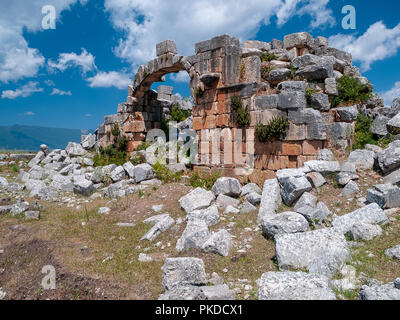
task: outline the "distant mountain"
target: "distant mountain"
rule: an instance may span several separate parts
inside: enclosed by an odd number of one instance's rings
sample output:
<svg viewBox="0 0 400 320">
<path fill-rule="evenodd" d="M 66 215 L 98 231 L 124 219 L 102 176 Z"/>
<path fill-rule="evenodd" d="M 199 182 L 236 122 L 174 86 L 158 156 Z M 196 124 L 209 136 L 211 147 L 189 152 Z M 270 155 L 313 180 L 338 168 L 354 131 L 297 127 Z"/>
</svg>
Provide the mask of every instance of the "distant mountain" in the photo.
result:
<svg viewBox="0 0 400 320">
<path fill-rule="evenodd" d="M 67 146 L 68 142 L 81 142 L 81 135 L 86 133 L 78 129 L 67 129 L 17 125 L 12 126 L 0 126 L 0 150 L 13 150 L 34 151 L 38 151 L 41 144 L 46 144 L 51 149 L 63 149 Z"/>
</svg>

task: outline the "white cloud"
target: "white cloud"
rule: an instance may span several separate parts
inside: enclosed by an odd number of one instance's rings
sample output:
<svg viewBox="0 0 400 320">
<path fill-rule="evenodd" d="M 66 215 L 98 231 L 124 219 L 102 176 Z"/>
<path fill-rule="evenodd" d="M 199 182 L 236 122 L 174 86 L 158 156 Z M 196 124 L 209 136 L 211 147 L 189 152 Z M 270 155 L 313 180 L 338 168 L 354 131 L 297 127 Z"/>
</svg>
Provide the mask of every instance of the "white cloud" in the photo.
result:
<svg viewBox="0 0 400 320">
<path fill-rule="evenodd" d="M 84 115 L 86 116 L 84 117 L 92 117 L 93 115 L 89 113 Z"/>
<path fill-rule="evenodd" d="M 93 88 L 100 87 L 106 88 L 115 87 L 119 89 L 127 89 L 128 85 L 131 84 L 132 81 L 129 75 L 127 74 L 114 71 L 109 72 L 105 72 L 99 71 L 95 76 L 87 78 L 88 83 L 89 81 L 89 86 Z"/>
<path fill-rule="evenodd" d="M 55 86 L 55 85 L 54 81 L 50 80 L 45 80 L 44 83 L 48 86 Z"/>
<path fill-rule="evenodd" d="M 24 113 L 26 114 L 24 115 L 29 116 L 33 116 L 36 114 L 34 112 L 30 111 Z"/>
<path fill-rule="evenodd" d="M 31 48 L 23 36 L 24 28 L 29 32 L 35 32 L 41 30 L 41 23 L 43 16 L 41 12 L 42 7 L 46 5 L 51 4 L 56 8 L 57 18 L 59 18 L 63 10 L 69 9 L 71 5 L 79 0 L 53 0 L 49 3 L 49 0 L 13 0 L 12 1 L 2 2 L 0 13 L 0 82 L 6 83 L 28 77 L 32 77 L 36 75 L 41 67 L 44 66 L 45 59 L 41 53 L 35 48 Z M 81 0 L 82 4 L 87 0 Z"/>
<path fill-rule="evenodd" d="M 175 82 L 182 83 L 189 83 L 190 79 L 190 78 L 187 72 L 186 71 L 182 71 L 175 74 L 174 73 L 170 74 L 170 79 Z"/>
<path fill-rule="evenodd" d="M 34 93 L 39 92 L 43 92 L 44 89 L 38 87 L 39 83 L 38 82 L 30 81 L 25 85 L 20 88 L 18 88 L 15 90 L 6 90 L 2 92 L 2 99 L 14 99 L 18 97 L 23 97 L 25 98 L 30 96 Z"/>
<path fill-rule="evenodd" d="M 53 88 L 52 93 L 51 91 L 51 95 L 59 95 L 63 96 L 66 95 L 70 96 L 72 95 L 71 91 L 64 91 L 57 88 Z"/>
<path fill-rule="evenodd" d="M 385 92 L 381 93 L 381 95 L 383 98 L 385 102 L 385 105 L 390 106 L 391 106 L 394 99 L 399 98 L 400 98 L 400 81 L 397 81 L 391 89 Z"/>
<path fill-rule="evenodd" d="M 78 55 L 79 54 L 73 53 L 63 53 L 59 54 L 59 57 L 56 63 L 50 60 L 48 61 L 48 65 L 51 70 L 58 70 L 64 72 L 67 68 L 76 67 L 80 67 L 84 75 L 88 72 L 96 69 L 95 61 L 94 63 L 95 58 L 92 54 L 87 52 L 86 49 L 82 48 L 82 53 Z"/>
<path fill-rule="evenodd" d="M 371 66 L 374 62 L 383 60 L 396 55 L 400 46 L 400 23 L 392 29 L 388 28 L 381 20 L 371 25 L 365 33 L 360 36 L 339 34 L 329 37 L 330 45 L 352 53 L 354 60 L 361 62 L 361 68 L 363 72 L 370 70 Z"/>
<path fill-rule="evenodd" d="M 325 7 L 329 0 L 306 0 L 302 1 L 294 0 L 250 0 L 246 1 L 238 0 L 198 0 L 194 1 L 180 0 L 169 1 L 161 0 L 150 1 L 134 0 L 105 0 L 105 8 L 110 14 L 111 22 L 114 28 L 125 33 L 115 50 L 115 54 L 136 66 L 147 61 L 155 56 L 155 44 L 166 39 L 174 39 L 181 54 L 189 55 L 193 53 L 195 43 L 220 34 L 228 33 L 243 40 L 253 38 L 262 25 L 269 25 L 271 17 L 277 14 L 280 25 L 284 24 L 291 16 L 298 14 L 311 16 L 312 21 L 311 25 L 315 27 L 332 22 L 331 11 Z"/>
</svg>

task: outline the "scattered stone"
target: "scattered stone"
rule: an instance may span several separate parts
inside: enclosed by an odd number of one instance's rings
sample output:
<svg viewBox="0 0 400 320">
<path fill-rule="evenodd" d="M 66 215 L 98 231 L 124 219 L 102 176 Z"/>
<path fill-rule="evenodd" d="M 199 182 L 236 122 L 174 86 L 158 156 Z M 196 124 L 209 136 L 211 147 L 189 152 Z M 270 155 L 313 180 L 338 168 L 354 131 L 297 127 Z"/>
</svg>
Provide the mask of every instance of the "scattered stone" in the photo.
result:
<svg viewBox="0 0 400 320">
<path fill-rule="evenodd" d="M 240 184 L 238 180 L 234 178 L 222 177 L 217 180 L 214 185 L 213 184 L 212 190 L 216 196 L 220 195 L 224 195 L 232 197 L 238 197 L 241 193 L 241 188 Z"/>
<path fill-rule="evenodd" d="M 250 183 L 248 184 L 247 184 L 241 188 L 241 196 L 244 197 L 248 195 L 253 193 L 257 194 L 261 194 L 262 192 L 262 191 L 258 185 L 254 183 Z"/>
<path fill-rule="evenodd" d="M 271 217 L 266 215 L 262 220 L 261 224 L 263 233 L 264 236 L 272 240 L 276 235 L 281 234 L 304 232 L 309 230 L 309 225 L 306 219 L 302 215 L 295 212 L 284 212 Z"/>
<path fill-rule="evenodd" d="M 336 300 L 336 296 L 330 286 L 330 282 L 328 278 L 322 275 L 313 274 L 309 274 L 302 272 L 286 272 L 268 272 L 263 274 L 259 282 L 258 300 Z"/>
<path fill-rule="evenodd" d="M 254 206 L 255 206 L 261 203 L 262 196 L 258 193 L 252 192 L 245 196 L 245 199 Z"/>
<path fill-rule="evenodd" d="M 205 209 L 200 210 L 196 210 L 187 214 L 189 215 L 187 216 L 188 220 L 193 219 L 201 219 L 205 221 L 207 225 L 208 226 L 212 226 L 218 224 L 220 220 L 218 209 L 216 205 L 211 205 L 211 206 Z"/>
<path fill-rule="evenodd" d="M 25 219 L 28 220 L 39 220 L 40 218 L 40 212 L 38 211 L 26 211 L 25 214 Z"/>
<path fill-rule="evenodd" d="M 163 273 L 162 277 L 162 281 L 164 290 L 169 290 L 173 288 L 185 286 L 189 285 L 200 286 L 206 284 L 206 277 L 205 273 L 204 264 L 202 260 L 197 258 L 167 258 L 162 268 Z"/>
<path fill-rule="evenodd" d="M 355 164 L 357 169 L 360 170 L 372 170 L 375 162 L 375 154 L 373 151 L 363 150 L 356 150 L 352 152 L 351 152 L 348 158 L 347 162 L 351 162 Z"/>
<path fill-rule="evenodd" d="M 304 167 L 307 167 L 309 170 L 309 172 L 318 172 L 322 174 L 328 174 L 341 171 L 340 170 L 340 163 L 336 161 L 330 161 L 316 160 L 312 160 L 304 163 Z"/>
<path fill-rule="evenodd" d="M 209 207 L 211 203 L 215 198 L 214 193 L 210 191 L 208 191 L 202 188 L 196 188 L 184 197 L 180 198 L 179 202 L 183 210 L 184 210 L 188 213 L 192 212 L 196 210 L 203 209 Z"/>
<path fill-rule="evenodd" d="M 153 260 L 154 259 L 150 256 L 144 253 L 140 253 L 138 259 L 138 261 L 143 262 L 152 262 Z"/>
<path fill-rule="evenodd" d="M 391 258 L 400 260 L 400 245 L 398 245 L 394 247 L 386 250 L 384 254 Z"/>
<path fill-rule="evenodd" d="M 102 215 L 105 214 L 109 214 L 111 211 L 111 209 L 107 207 L 100 207 L 98 210 L 98 214 Z"/>
<path fill-rule="evenodd" d="M 245 214 L 256 211 L 257 209 L 254 205 L 247 201 L 244 201 L 243 204 L 242 204 L 240 209 L 240 213 Z"/>
<path fill-rule="evenodd" d="M 85 196 L 89 197 L 94 191 L 94 187 L 93 182 L 85 179 L 81 179 L 83 180 L 78 180 L 78 181 L 74 183 L 73 189 L 74 193 Z"/>
<path fill-rule="evenodd" d="M 350 255 L 350 251 L 344 235 L 337 232 L 332 228 L 326 228 L 302 233 L 284 234 L 275 236 L 275 241 L 277 260 L 280 269 L 288 270 L 289 269 L 299 269 L 306 268 L 311 272 L 332 276 L 339 270 L 340 270 Z"/>
<path fill-rule="evenodd" d="M 394 185 L 390 184 L 379 184 L 381 185 L 376 185 L 371 189 L 367 190 L 366 200 L 370 203 L 377 203 L 382 209 L 399 208 L 400 206 L 400 188 Z"/>
<path fill-rule="evenodd" d="M 11 215 L 13 216 L 18 215 L 23 213 L 29 209 L 29 203 L 25 201 L 17 201 L 16 203 L 12 205 L 10 212 Z"/>
<path fill-rule="evenodd" d="M 207 224 L 204 220 L 195 218 L 188 220 L 187 225 L 181 237 L 176 244 L 176 250 L 179 252 L 193 248 L 201 248 L 210 236 Z"/>
<path fill-rule="evenodd" d="M 307 174 L 307 178 L 313 186 L 314 188 L 318 188 L 326 184 L 326 179 L 320 173 L 316 172 L 312 172 Z"/>
<path fill-rule="evenodd" d="M 202 245 L 202 249 L 206 252 L 220 254 L 218 255 L 224 256 L 228 256 L 230 251 L 232 248 L 232 238 L 228 231 L 224 230 L 224 229 L 212 234 L 206 242 Z"/>
<path fill-rule="evenodd" d="M 134 179 L 135 177 L 135 167 L 132 163 L 128 161 L 123 166 L 123 168 L 127 174 L 128 174 L 129 178 Z M 126 176 L 121 173 L 119 174 L 124 177 Z M 112 179 L 116 182 L 118 182 L 114 180 L 115 179 Z M 114 169 L 113 173 L 115 171 Z"/>
<path fill-rule="evenodd" d="M 152 217 L 144 221 L 144 223 L 154 223 L 154 226 L 141 238 L 142 242 L 144 240 L 153 241 L 162 233 L 168 230 L 175 222 L 176 221 L 167 214 L 163 215 Z"/>
<path fill-rule="evenodd" d="M 225 214 L 236 214 L 240 213 L 240 210 L 236 208 L 231 205 L 229 205 L 225 208 L 224 213 Z"/>
<path fill-rule="evenodd" d="M 363 223 L 360 223 L 353 225 L 349 231 L 347 233 L 350 239 L 356 241 L 361 240 L 368 241 L 373 240 L 373 239 L 382 235 L 382 228 L 378 225 Z"/>
<path fill-rule="evenodd" d="M 334 161 L 335 159 L 333 153 L 328 149 L 322 149 L 318 151 L 317 160 L 322 161 Z"/>
<path fill-rule="evenodd" d="M 260 222 L 264 216 L 276 214 L 277 209 L 281 206 L 282 200 L 279 183 L 277 179 L 272 179 L 270 180 L 266 180 L 264 183 L 262 197 L 259 211 L 258 216 L 258 222 Z"/>
<path fill-rule="evenodd" d="M 308 178 L 302 177 L 298 178 L 290 177 L 285 183 L 283 186 L 281 193 L 282 197 L 283 200 L 286 205 L 291 206 L 296 200 L 300 198 L 303 193 L 306 192 L 311 191 L 312 187 L 310 183 L 307 179 Z"/>
<path fill-rule="evenodd" d="M 366 285 L 362 286 L 359 292 L 359 299 L 362 300 L 400 300 L 400 290 L 395 286 L 395 282 L 393 282 L 383 285 L 374 284 L 370 285 Z"/>
<path fill-rule="evenodd" d="M 204 286 L 200 287 L 200 288 L 204 294 L 207 300 L 213 300 L 211 301 L 218 300 L 235 300 L 235 294 L 233 290 L 230 290 L 228 286 L 224 284 L 220 284 L 222 285 L 208 286 Z"/>
<path fill-rule="evenodd" d="M 350 181 L 343 189 L 341 193 L 341 197 L 342 196 L 346 198 L 350 198 L 359 193 L 360 191 L 359 186 L 354 181 Z"/>
<path fill-rule="evenodd" d="M 340 216 L 335 217 L 332 222 L 332 225 L 336 231 L 344 234 L 351 230 L 352 226 L 360 223 L 373 224 L 385 225 L 389 223 L 389 221 L 383 210 L 375 203 L 373 203 L 348 214 Z"/>
<path fill-rule="evenodd" d="M 217 198 L 216 202 L 217 206 L 223 209 L 225 209 L 229 206 L 235 208 L 239 207 L 240 203 L 240 200 L 226 196 L 222 194 L 220 194 Z"/>
<path fill-rule="evenodd" d="M 315 196 L 308 192 L 305 192 L 296 203 L 296 204 L 294 207 L 295 211 L 296 210 L 302 207 L 307 206 L 314 208 L 316 207 L 318 200 Z"/>
<path fill-rule="evenodd" d="M 146 164 L 140 164 L 136 166 L 135 167 L 134 173 L 135 175 L 135 179 L 136 183 L 139 183 L 143 181 L 153 179 L 154 177 L 154 173 L 152 168 L 149 164 L 145 163 Z"/>
</svg>

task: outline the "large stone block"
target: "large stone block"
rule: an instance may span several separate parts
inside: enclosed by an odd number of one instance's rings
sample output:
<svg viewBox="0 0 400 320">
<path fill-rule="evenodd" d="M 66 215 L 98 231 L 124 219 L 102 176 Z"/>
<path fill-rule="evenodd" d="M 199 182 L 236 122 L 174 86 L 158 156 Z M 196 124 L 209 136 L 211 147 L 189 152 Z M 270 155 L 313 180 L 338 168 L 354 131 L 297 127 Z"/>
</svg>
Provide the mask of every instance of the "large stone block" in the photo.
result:
<svg viewBox="0 0 400 320">
<path fill-rule="evenodd" d="M 313 39 L 311 35 L 309 33 L 305 32 L 299 32 L 301 33 L 296 33 L 284 36 L 284 47 L 285 49 L 289 49 L 294 47 L 298 47 L 300 48 L 305 47 L 309 47 L 310 48 L 313 44 Z"/>
<path fill-rule="evenodd" d="M 278 105 L 278 109 L 284 110 L 305 108 L 307 103 L 305 93 L 299 92 L 283 92 L 279 94 Z"/>
<path fill-rule="evenodd" d="M 170 53 L 175 54 L 177 54 L 178 51 L 177 50 L 176 43 L 172 40 L 166 40 L 162 42 L 157 44 L 156 47 L 156 53 L 158 57 L 162 55 Z"/>
<path fill-rule="evenodd" d="M 307 179 L 306 177 L 300 177 L 296 178 L 294 177 L 290 177 L 290 178 L 286 180 L 285 184 L 284 184 L 281 192 L 282 198 L 286 205 L 291 206 L 295 201 L 301 197 L 304 192 L 306 192 L 311 191 L 312 187 L 310 183 Z"/>
<path fill-rule="evenodd" d="M 162 278 L 163 280 L 163 286 L 164 290 L 168 290 L 178 286 L 193 285 L 197 286 L 206 284 L 206 277 L 205 273 L 204 264 L 202 260 L 197 258 L 167 258 L 162 268 L 163 274 Z"/>
</svg>

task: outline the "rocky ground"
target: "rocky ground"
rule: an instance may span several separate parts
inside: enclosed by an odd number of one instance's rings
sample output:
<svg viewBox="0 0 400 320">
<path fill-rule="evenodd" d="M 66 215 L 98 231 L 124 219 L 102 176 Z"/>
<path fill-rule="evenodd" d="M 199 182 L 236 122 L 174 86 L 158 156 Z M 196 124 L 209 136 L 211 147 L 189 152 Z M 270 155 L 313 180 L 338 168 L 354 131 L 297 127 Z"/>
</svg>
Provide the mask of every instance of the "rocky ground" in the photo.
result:
<svg viewBox="0 0 400 320">
<path fill-rule="evenodd" d="M 93 167 L 93 156 L 89 151 L 91 143 L 71 144 L 64 150 L 49 151 L 45 146 L 30 160 L 3 155 L 0 170 L 0 298 L 5 299 L 335 299 L 400 299 L 400 190 L 396 185 L 399 181 L 400 143 L 396 140 L 385 151 L 373 145 L 346 155 L 334 155 L 328 150 L 320 151 L 319 160 L 306 162 L 303 168 L 277 171 L 277 178 L 256 184 L 244 184 L 233 178 L 219 178 L 210 190 L 190 186 L 187 176 L 191 173 L 186 169 L 180 182 L 164 183 L 157 179 L 150 164 Z M 56 271 L 56 290 L 44 290 L 41 284 L 43 278 L 42 267 L 53 265 Z M 183 166 L 169 166 L 170 171 L 184 170 Z"/>
</svg>

